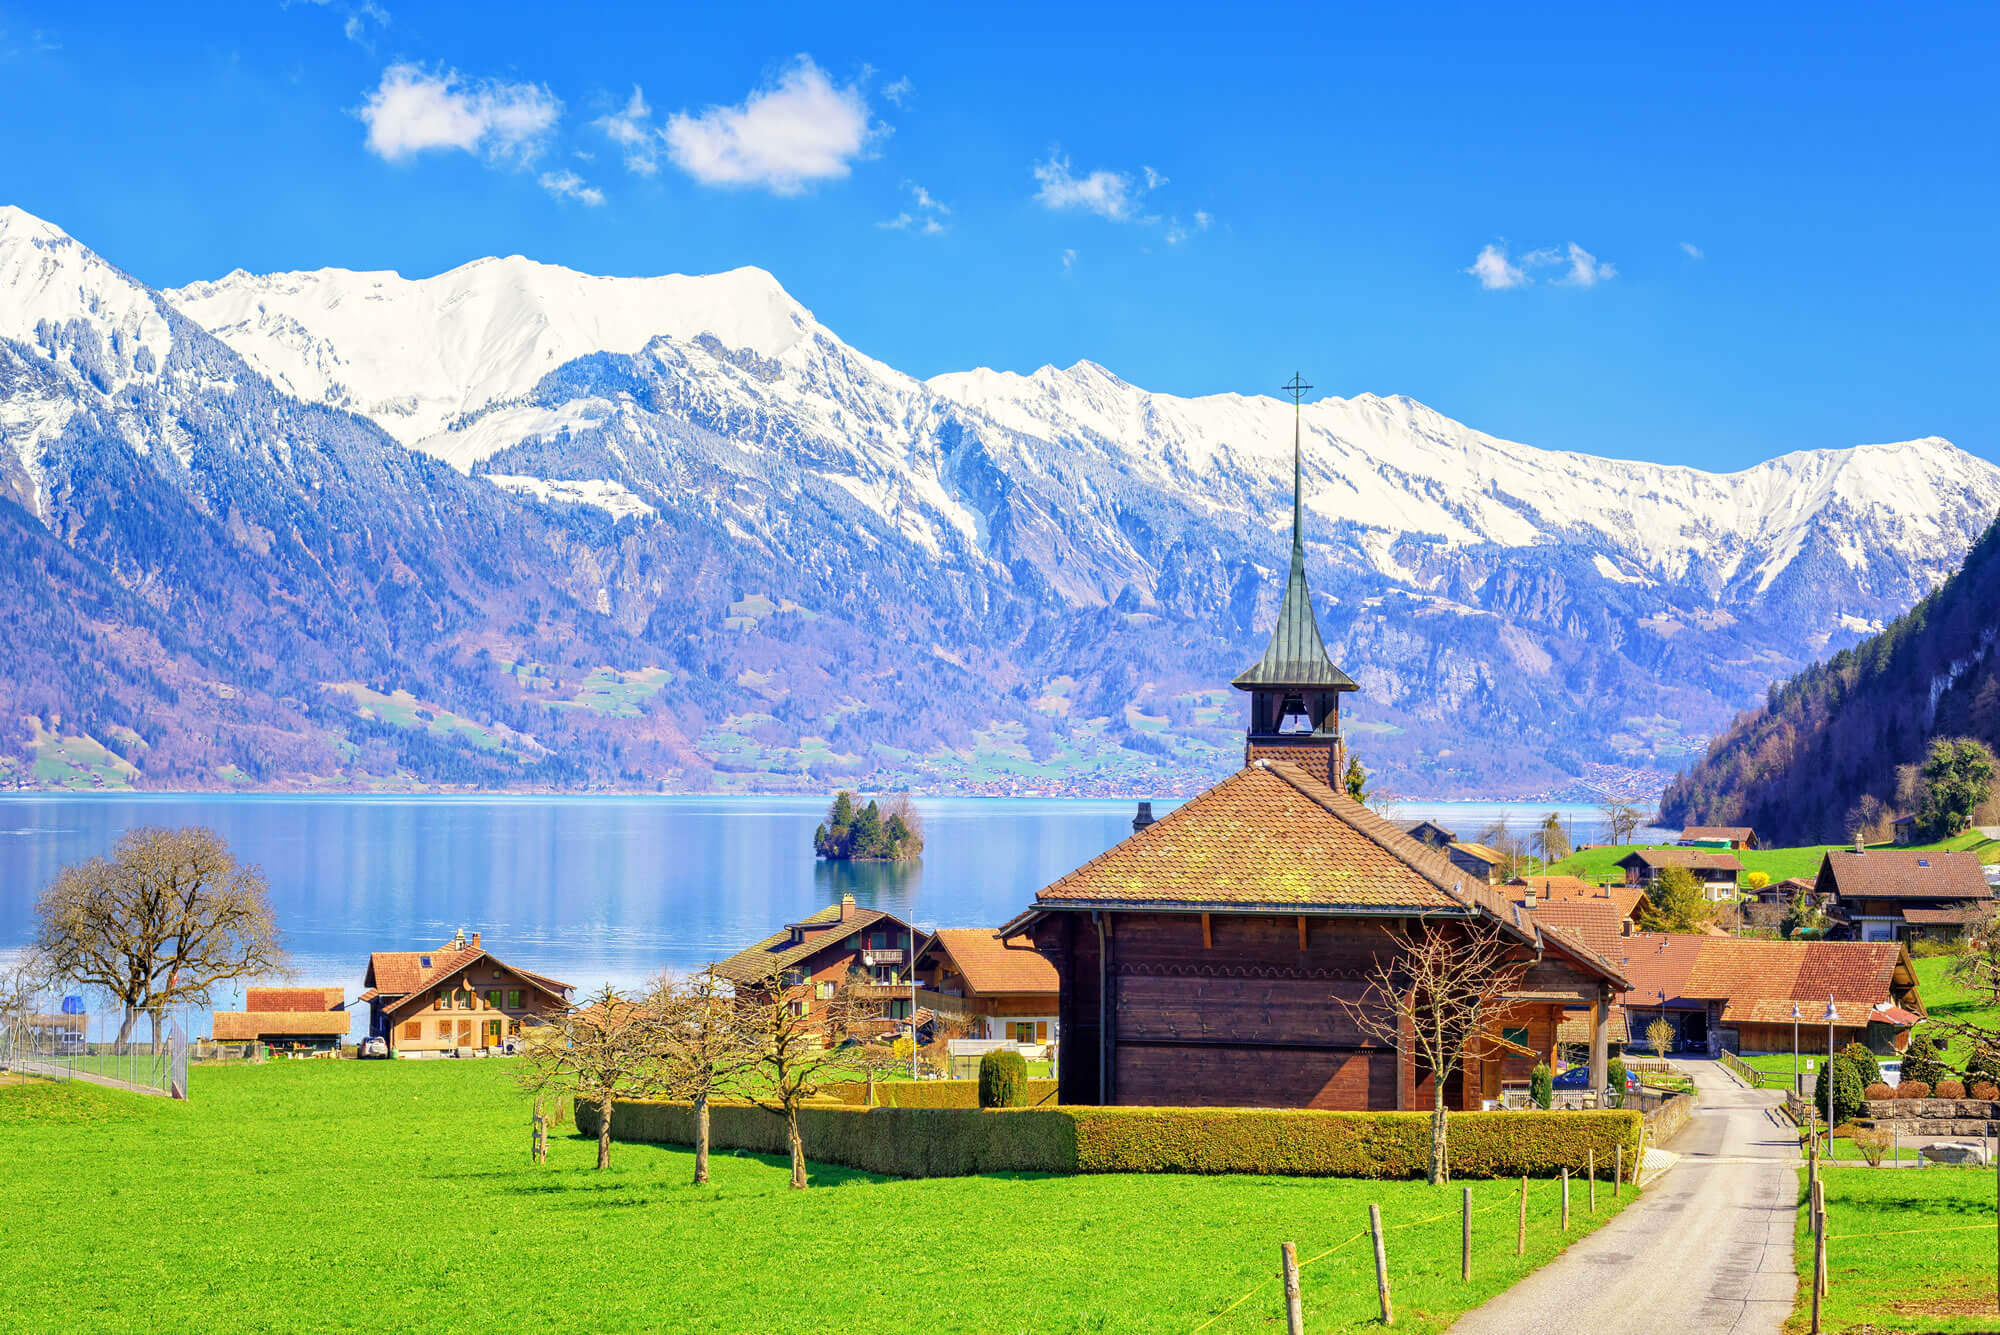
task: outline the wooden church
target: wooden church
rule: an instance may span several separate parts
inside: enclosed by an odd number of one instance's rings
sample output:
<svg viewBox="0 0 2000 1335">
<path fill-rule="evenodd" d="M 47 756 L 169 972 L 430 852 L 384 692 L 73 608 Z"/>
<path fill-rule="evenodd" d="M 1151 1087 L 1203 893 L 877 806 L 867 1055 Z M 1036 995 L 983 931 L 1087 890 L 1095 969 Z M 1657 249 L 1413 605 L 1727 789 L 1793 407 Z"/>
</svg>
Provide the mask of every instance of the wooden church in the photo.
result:
<svg viewBox="0 0 2000 1335">
<path fill-rule="evenodd" d="M 1564 1012 L 1588 1013 L 1591 1087 L 1604 1088 L 1608 1003 L 1627 986 L 1616 965 L 1461 871 L 1449 859 L 1344 794 L 1339 698 L 1358 684 L 1330 660 L 1317 624 L 1304 571 L 1298 432 L 1295 424 L 1293 541 L 1286 587 L 1269 646 L 1232 684 L 1251 697 L 1243 769 L 1037 893 L 1033 906 L 1002 929 L 1007 937 L 1029 937 L 1060 974 L 1060 1101 L 1071 1104 L 1258 1106 L 1358 1110 L 1429 1109 L 1435 1082 L 1410 1043 L 1383 1044 L 1340 1001 L 1363 1004 L 1377 966 L 1402 950 L 1390 930 L 1451 932 L 1489 923 L 1527 967 L 1491 1035 L 1446 1080 L 1447 1107 L 1474 1110 L 1527 1080 L 1534 1062 L 1551 1059 Z"/>
</svg>

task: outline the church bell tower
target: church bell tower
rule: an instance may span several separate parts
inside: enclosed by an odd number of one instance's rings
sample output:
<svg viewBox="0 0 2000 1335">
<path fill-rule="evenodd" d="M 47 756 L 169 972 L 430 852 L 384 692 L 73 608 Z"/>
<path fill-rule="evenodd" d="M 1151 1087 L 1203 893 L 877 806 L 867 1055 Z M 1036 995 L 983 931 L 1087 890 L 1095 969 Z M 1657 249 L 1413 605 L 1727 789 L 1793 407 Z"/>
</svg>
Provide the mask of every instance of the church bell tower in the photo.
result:
<svg viewBox="0 0 2000 1335">
<path fill-rule="evenodd" d="M 1303 395 L 1311 388 L 1298 375 L 1284 388 L 1295 400 L 1293 532 L 1289 574 L 1271 638 L 1262 657 L 1233 680 L 1232 685 L 1252 696 L 1245 750 L 1245 765 L 1260 759 L 1281 760 L 1307 772 L 1337 791 L 1342 791 L 1343 747 L 1339 726 L 1339 694 L 1358 689 L 1358 684 L 1330 660 L 1315 618 L 1305 572 L 1302 532 L 1301 416 Z"/>
</svg>

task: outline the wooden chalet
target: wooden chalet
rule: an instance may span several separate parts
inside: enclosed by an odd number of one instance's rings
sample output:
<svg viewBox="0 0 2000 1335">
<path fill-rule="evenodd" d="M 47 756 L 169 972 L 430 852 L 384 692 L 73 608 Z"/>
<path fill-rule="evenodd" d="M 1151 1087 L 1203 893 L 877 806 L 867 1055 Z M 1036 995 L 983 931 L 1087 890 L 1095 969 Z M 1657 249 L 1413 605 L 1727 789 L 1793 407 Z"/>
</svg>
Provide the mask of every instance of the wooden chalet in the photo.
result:
<svg viewBox="0 0 2000 1335">
<path fill-rule="evenodd" d="M 1649 904 L 1645 891 L 1636 885 L 1620 884 L 1593 884 L 1575 876 L 1523 876 L 1500 885 L 1498 891 L 1512 901 L 1532 910 L 1567 904 L 1608 905 L 1615 911 L 1612 920 L 1623 932 L 1636 931 L 1639 917 Z M 1593 915 L 1598 911 L 1591 909 L 1586 912 Z"/>
<path fill-rule="evenodd" d="M 1458 841 L 1456 834 L 1433 821 L 1427 819 L 1402 823 L 1401 828 L 1415 840 L 1435 849 L 1445 850 Z"/>
<path fill-rule="evenodd" d="M 789 991 L 794 1014 L 810 1014 L 815 1001 L 831 1001 L 844 983 L 859 982 L 882 1003 L 882 1015 L 887 1020 L 906 1021 L 912 1014 L 908 989 L 914 957 L 912 925 L 887 911 L 859 906 L 851 894 L 712 965 L 713 973 L 740 988 L 783 987 Z"/>
<path fill-rule="evenodd" d="M 977 1016 L 982 1027 L 969 1037 L 1013 1042 L 1018 1045 L 1048 1044 L 1058 1024 L 1059 976 L 1049 961 L 1024 940 L 1005 940 L 997 930 L 977 929 L 942 929 L 923 943 L 915 967 L 922 990 L 918 1001 L 939 1010 Z"/>
<path fill-rule="evenodd" d="M 429 951 L 376 952 L 371 954 L 358 1002 L 370 1006 L 368 1035 L 385 1039 L 390 1055 L 401 1057 L 435 1057 L 464 1052 L 501 1050 L 521 1033 L 522 1025 L 567 1008 L 572 985 L 499 960 L 483 947 L 481 933 L 475 931 L 469 940 L 461 930 L 451 942 Z"/>
<path fill-rule="evenodd" d="M 351 1026 L 352 1016 L 345 1008 L 345 988 L 335 986 L 321 987 L 248 987 L 245 992 L 244 1011 L 216 1011 L 212 1017 L 211 1037 L 218 1043 L 256 1042 L 280 1051 L 313 1053 L 338 1051 Z"/>
<path fill-rule="evenodd" d="M 1667 868 L 1678 867 L 1688 870 L 1703 887 L 1706 897 L 1714 901 L 1734 900 L 1738 891 L 1738 878 L 1743 869 L 1739 860 L 1731 854 L 1690 848 L 1669 847 L 1634 850 L 1615 864 L 1624 874 L 1627 884 L 1649 890 Z"/>
<path fill-rule="evenodd" d="M 1448 845 L 1444 851 L 1449 861 L 1465 876 L 1482 883 L 1492 884 L 1498 881 L 1510 860 L 1508 855 L 1487 845 L 1471 842 L 1457 841 Z"/>
<path fill-rule="evenodd" d="M 1950 938 L 1986 924 L 2000 908 L 1976 854 L 1971 852 L 1879 848 L 1831 851 L 1824 856 L 1814 887 L 1820 903 L 1842 932 L 1860 941 L 1912 941 L 1926 936 Z"/>
<path fill-rule="evenodd" d="M 1060 1101 L 1070 1104 L 1266 1106 L 1359 1110 L 1429 1107 L 1436 1077 L 1420 1065 L 1411 1040 L 1386 1045 L 1370 1037 L 1340 1001 L 1363 1002 L 1372 970 L 1400 950 L 1389 929 L 1452 932 L 1480 926 L 1498 931 L 1530 969 L 1506 1016 L 1445 1086 L 1449 1107 L 1477 1109 L 1509 1085 L 1525 1085 L 1533 1062 L 1552 1053 L 1565 1007 L 1591 1010 L 1593 1080 L 1602 1089 L 1608 1002 L 1626 983 L 1616 968 L 1562 929 L 1547 927 L 1408 833 L 1345 795 L 1338 704 L 1356 683 L 1328 657 L 1311 606 L 1304 565 L 1295 450 L 1295 506 L 1290 570 L 1272 639 L 1263 656 L 1232 683 L 1251 697 L 1243 769 L 1045 888 L 1001 935 L 1032 940 L 1060 976 Z"/>
</svg>

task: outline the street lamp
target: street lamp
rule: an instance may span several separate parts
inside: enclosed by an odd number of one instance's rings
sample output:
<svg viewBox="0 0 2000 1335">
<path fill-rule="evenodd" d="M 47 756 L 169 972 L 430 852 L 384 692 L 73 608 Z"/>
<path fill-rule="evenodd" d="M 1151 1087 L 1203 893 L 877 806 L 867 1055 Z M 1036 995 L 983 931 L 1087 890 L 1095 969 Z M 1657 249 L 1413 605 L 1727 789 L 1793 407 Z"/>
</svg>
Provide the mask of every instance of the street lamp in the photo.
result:
<svg viewBox="0 0 2000 1335">
<path fill-rule="evenodd" d="M 1828 1058 L 1826 1072 L 1827 1102 L 1827 1123 L 1829 1137 L 1831 1137 L 1834 1125 L 1833 1112 L 1833 1102 L 1834 1080 L 1832 1069 L 1832 1062 L 1834 1051 L 1834 1026 L 1837 1016 L 1833 995 L 1829 993 L 1825 1014 L 1828 1030 Z M 1829 1138 L 1829 1149 L 1832 1142 Z"/>
<path fill-rule="evenodd" d="M 1792 1009 L 1791 1018 L 1794 1030 L 1793 1054 L 1794 1058 L 1793 1079 L 1792 1091 L 1796 1095 L 1799 1090 L 1799 1027 L 1802 1017 L 1799 1005 L 1796 1001 Z"/>
</svg>

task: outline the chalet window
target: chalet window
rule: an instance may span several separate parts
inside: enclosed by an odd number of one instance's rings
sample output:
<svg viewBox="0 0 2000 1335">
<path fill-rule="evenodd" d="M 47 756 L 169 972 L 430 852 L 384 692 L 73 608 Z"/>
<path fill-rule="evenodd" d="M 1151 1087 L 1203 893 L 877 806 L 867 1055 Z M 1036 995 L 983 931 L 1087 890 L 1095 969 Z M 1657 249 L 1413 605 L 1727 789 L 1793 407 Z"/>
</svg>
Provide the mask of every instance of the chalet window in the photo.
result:
<svg viewBox="0 0 2000 1335">
<path fill-rule="evenodd" d="M 1530 1047 L 1530 1031 L 1524 1027 L 1507 1027 L 1502 1029 L 1502 1037 L 1504 1041 L 1524 1047 Z"/>
<path fill-rule="evenodd" d="M 1018 1044 L 1031 1044 L 1035 1042 L 1035 1025 L 1033 1021 L 1027 1022 L 1016 1022 L 1009 1025 L 1010 1034 L 1012 1041 Z"/>
<path fill-rule="evenodd" d="M 512 1009 L 524 1009 L 524 994 L 522 990 L 510 989 L 507 993 L 507 1008 Z"/>
<path fill-rule="evenodd" d="M 788 1013 L 794 1018 L 798 1018 L 802 1017 L 806 1014 L 804 1003 L 800 1001 L 792 1001 L 787 1004 Z"/>
<path fill-rule="evenodd" d="M 835 997 L 836 989 L 836 984 L 832 982 L 822 982 L 817 985 L 817 997 L 822 1000 L 831 1000 Z"/>
<path fill-rule="evenodd" d="M 462 1019 L 457 1022 L 458 1028 L 458 1042 L 460 1046 L 471 1046 L 473 1021 Z"/>
<path fill-rule="evenodd" d="M 521 1022 L 517 1019 L 509 1019 L 507 1031 L 509 1036 L 518 1036 L 521 1031 Z"/>
<path fill-rule="evenodd" d="M 450 998 L 448 992 L 440 991 L 434 999 L 434 1008 L 440 1010 L 449 1008 L 450 1004 Z"/>
<path fill-rule="evenodd" d="M 404 1024 L 402 1037 L 405 1041 L 420 1040 L 422 1036 L 422 1023 L 418 1021 L 409 1021 Z"/>
<path fill-rule="evenodd" d="M 497 990 L 490 990 L 485 993 L 485 1004 L 488 1009 L 499 1009 L 501 1004 L 501 996 Z"/>
</svg>

